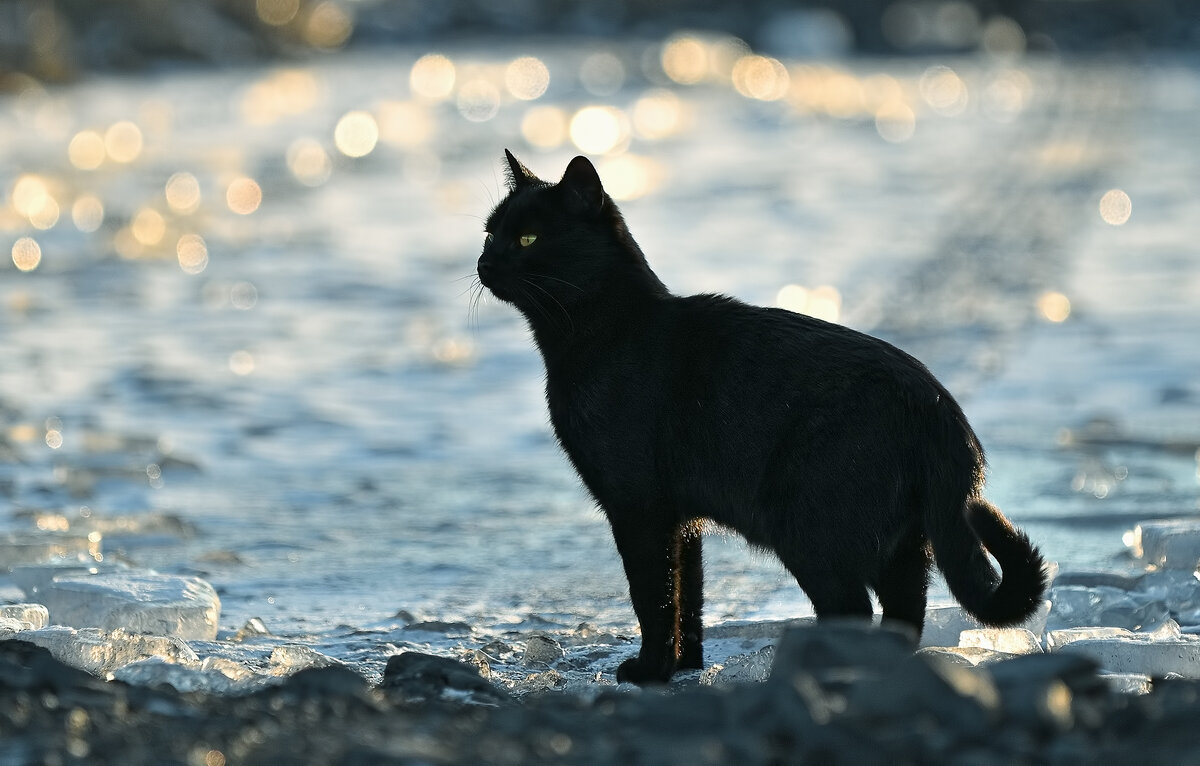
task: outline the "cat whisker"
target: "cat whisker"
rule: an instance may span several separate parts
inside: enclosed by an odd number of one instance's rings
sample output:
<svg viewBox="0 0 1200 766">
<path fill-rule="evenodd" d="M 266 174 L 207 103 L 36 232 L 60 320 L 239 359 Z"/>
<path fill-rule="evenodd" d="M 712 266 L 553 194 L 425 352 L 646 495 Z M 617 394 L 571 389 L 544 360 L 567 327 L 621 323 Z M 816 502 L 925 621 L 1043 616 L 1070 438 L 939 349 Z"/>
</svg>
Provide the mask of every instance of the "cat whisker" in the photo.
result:
<svg viewBox="0 0 1200 766">
<path fill-rule="evenodd" d="M 541 274 L 529 273 L 528 276 L 543 279 L 549 280 L 563 284 L 584 293 L 584 289 L 566 280 L 553 276 Z"/>
<path fill-rule="evenodd" d="M 523 282 L 538 290 L 550 299 L 558 308 L 562 313 L 563 317 L 567 320 L 567 326 L 568 334 L 574 334 L 574 328 L 573 321 L 570 314 L 560 301 L 551 293 L 544 288 L 527 278 L 522 278 Z"/>
</svg>

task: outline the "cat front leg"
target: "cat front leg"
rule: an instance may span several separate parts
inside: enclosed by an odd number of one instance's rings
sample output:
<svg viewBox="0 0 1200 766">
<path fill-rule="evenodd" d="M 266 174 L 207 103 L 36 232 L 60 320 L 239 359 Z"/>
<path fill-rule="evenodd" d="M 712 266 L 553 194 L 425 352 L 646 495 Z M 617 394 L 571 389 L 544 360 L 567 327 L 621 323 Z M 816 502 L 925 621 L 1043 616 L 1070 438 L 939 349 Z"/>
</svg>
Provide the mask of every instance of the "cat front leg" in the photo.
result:
<svg viewBox="0 0 1200 766">
<path fill-rule="evenodd" d="M 642 644 L 638 656 L 624 661 L 617 670 L 617 681 L 639 684 L 668 682 L 677 667 L 678 605 L 676 598 L 676 527 L 665 519 L 654 519 L 652 511 L 644 514 L 609 514 L 615 542 L 626 573 L 633 607 L 641 628 Z"/>
</svg>

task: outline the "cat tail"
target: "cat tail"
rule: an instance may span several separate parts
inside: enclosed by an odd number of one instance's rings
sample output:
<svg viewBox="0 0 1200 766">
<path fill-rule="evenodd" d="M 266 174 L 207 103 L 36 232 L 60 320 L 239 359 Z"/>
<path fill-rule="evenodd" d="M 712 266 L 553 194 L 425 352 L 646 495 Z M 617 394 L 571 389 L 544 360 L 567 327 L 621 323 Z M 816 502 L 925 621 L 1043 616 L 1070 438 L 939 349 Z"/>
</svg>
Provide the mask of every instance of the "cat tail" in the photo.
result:
<svg viewBox="0 0 1200 766">
<path fill-rule="evenodd" d="M 980 497 L 973 495 L 968 497 L 961 511 L 953 512 L 927 527 L 938 567 L 943 573 L 952 594 L 962 607 L 982 624 L 992 627 L 1007 627 L 1021 624 L 1031 617 L 1041 604 L 1049 581 L 1044 559 L 1025 533 L 1013 526 L 995 506 Z M 1001 574 L 997 574 L 985 554 L 985 550 L 1000 564 Z"/>
</svg>

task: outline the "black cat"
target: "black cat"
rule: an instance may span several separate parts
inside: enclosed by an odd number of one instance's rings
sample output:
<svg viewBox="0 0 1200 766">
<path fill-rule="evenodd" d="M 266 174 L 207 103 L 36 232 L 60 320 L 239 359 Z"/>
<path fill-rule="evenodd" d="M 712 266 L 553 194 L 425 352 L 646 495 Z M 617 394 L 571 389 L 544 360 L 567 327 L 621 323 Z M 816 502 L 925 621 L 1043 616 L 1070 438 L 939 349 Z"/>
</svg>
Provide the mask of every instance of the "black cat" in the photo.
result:
<svg viewBox="0 0 1200 766">
<path fill-rule="evenodd" d="M 708 519 L 777 554 L 811 600 L 817 617 L 872 615 L 871 589 L 882 606 L 883 616 L 922 630 L 931 562 L 936 562 L 961 606 L 987 626 L 1015 625 L 1032 616 L 1046 587 L 1043 559 L 1027 537 L 981 496 L 985 466 L 982 448 L 955 400 L 920 362 L 886 342 L 841 326 L 781 309 L 755 307 L 719 295 L 674 296 L 653 273 L 589 160 L 576 156 L 557 185 L 541 181 L 506 150 L 510 191 L 491 213 L 477 270 L 482 284 L 524 314 L 545 363 L 547 400 L 554 431 L 581 478 L 609 519 L 642 632 L 641 653 L 619 665 L 619 681 L 666 682 L 678 668 L 702 668 L 702 593 L 701 524 Z M 991 567 L 984 550 L 1000 562 L 1002 577 Z"/>
</svg>

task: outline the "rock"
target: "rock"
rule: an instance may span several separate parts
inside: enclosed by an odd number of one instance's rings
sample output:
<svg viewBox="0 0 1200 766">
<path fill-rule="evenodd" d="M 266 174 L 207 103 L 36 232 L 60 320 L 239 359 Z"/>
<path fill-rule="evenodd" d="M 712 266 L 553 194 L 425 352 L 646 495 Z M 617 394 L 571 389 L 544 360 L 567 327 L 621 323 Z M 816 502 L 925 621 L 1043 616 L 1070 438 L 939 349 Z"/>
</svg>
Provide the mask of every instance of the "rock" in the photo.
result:
<svg viewBox="0 0 1200 766">
<path fill-rule="evenodd" d="M 982 628 L 965 630 L 960 633 L 959 645 L 963 647 L 974 647 L 983 648 L 1012 655 L 1035 653 L 1040 653 L 1042 648 L 1038 638 L 1029 630 L 1022 628 Z"/>
<path fill-rule="evenodd" d="M 444 635 L 470 635 L 474 630 L 472 626 L 464 622 L 453 622 L 435 621 L 428 621 L 416 622 L 405 626 L 402 630 L 413 632 L 423 632 L 434 633 Z"/>
<path fill-rule="evenodd" d="M 38 592 L 54 623 L 74 627 L 96 627 L 108 631 L 120 628 L 132 632 L 200 640 L 214 640 L 217 633 L 220 601 L 211 585 L 199 578 L 145 573 L 109 573 L 83 577 L 58 577 Z"/>
<path fill-rule="evenodd" d="M 482 678 L 476 668 L 453 659 L 417 652 L 406 652 L 390 657 L 385 668 L 381 688 L 406 700 L 454 699 L 482 704 L 497 704 L 509 699 L 509 695 Z"/>
<path fill-rule="evenodd" d="M 548 665 L 562 658 L 565 653 L 560 644 L 554 639 L 544 635 L 533 635 L 528 638 L 521 662 L 524 666 Z"/>
</svg>

